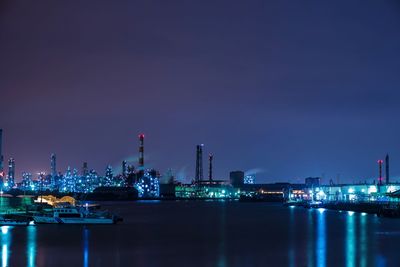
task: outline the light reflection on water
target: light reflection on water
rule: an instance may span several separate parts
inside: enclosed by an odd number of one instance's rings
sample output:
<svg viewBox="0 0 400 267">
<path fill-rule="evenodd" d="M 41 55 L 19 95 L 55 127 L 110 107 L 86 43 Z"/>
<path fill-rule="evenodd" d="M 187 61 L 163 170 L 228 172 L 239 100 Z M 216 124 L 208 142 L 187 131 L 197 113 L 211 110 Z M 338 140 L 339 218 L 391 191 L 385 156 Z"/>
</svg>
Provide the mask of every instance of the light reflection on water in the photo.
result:
<svg viewBox="0 0 400 267">
<path fill-rule="evenodd" d="M 317 266 L 320 267 L 325 267 L 326 265 L 326 235 L 325 222 L 325 218 L 324 209 L 318 209 L 317 218 L 317 223 L 318 221 L 317 228 L 318 229 L 317 236 L 317 241 L 316 239 L 317 245 L 317 251 L 316 249 L 317 257 Z"/>
<path fill-rule="evenodd" d="M 83 265 L 84 267 L 88 267 L 89 265 L 89 229 L 85 227 L 83 231 Z"/>
<path fill-rule="evenodd" d="M 27 266 L 30 267 L 35 267 L 36 265 L 36 256 L 37 250 L 36 245 L 37 247 L 36 238 L 36 230 L 37 232 L 36 226 L 28 226 L 27 229 Z"/>
<path fill-rule="evenodd" d="M 143 265 L 162 266 L 168 260 L 168 266 L 180 266 L 179 263 L 192 260 L 194 248 L 199 250 L 203 256 L 191 262 L 191 266 L 264 266 L 258 263 L 265 263 L 265 255 L 269 256 L 268 266 L 310 267 L 343 266 L 351 267 L 390 266 L 397 262 L 398 254 L 388 243 L 400 242 L 398 220 L 388 220 L 365 214 L 348 212 L 338 212 L 320 209 L 289 208 L 248 203 L 244 205 L 233 203 L 185 203 L 185 206 L 172 203 L 162 204 L 174 207 L 177 212 L 171 217 L 171 209 L 162 210 L 166 215 L 145 210 L 141 215 L 153 223 L 140 225 L 140 231 L 134 231 L 136 223 L 134 216 L 129 222 L 129 213 L 133 210 L 130 206 L 125 214 L 128 220 L 120 225 L 112 226 L 51 226 L 1 227 L 1 266 L 49 266 L 54 263 L 61 263 L 71 259 L 71 266 L 131 266 L 134 257 L 139 257 Z M 165 222 L 165 217 L 174 220 L 161 231 L 155 229 Z M 173 235 L 169 233 L 183 231 L 185 235 Z M 195 224 L 196 230 L 184 226 L 190 224 Z M 154 207 L 154 203 L 140 204 Z M 142 253 L 133 255 L 133 249 Z M 199 206 L 208 208 L 194 210 Z M 175 254 L 176 247 L 182 250 Z M 181 222 L 184 215 L 187 221 Z M 168 244 L 169 248 L 159 244 Z M 203 233 L 196 235 L 196 231 Z"/>
<path fill-rule="evenodd" d="M 368 244 L 367 233 L 367 218 L 366 214 L 361 214 L 360 219 L 360 232 L 361 230 L 360 237 L 360 267 L 366 267 L 367 265 L 367 256 L 368 258 L 367 251 Z"/>
<path fill-rule="evenodd" d="M 12 227 L 8 226 L 1 226 L 1 235 L 2 253 L 1 252 L 2 260 L 2 267 L 6 267 L 9 266 L 9 258 L 11 253 L 10 251 L 11 239 L 12 239 L 10 231 L 11 231 Z"/>
<path fill-rule="evenodd" d="M 313 267 L 314 265 L 314 229 L 313 212 L 311 209 L 308 213 L 308 229 L 307 248 L 307 259 L 308 265 L 309 267 Z"/>
<path fill-rule="evenodd" d="M 346 265 L 348 267 L 355 267 L 355 258 L 356 248 L 355 246 L 356 242 L 355 223 L 355 219 L 354 212 L 348 212 L 348 214 L 346 218 L 346 247 L 345 245 Z"/>
<path fill-rule="evenodd" d="M 219 250 L 219 257 L 217 266 L 220 267 L 225 267 L 227 266 L 226 259 L 226 252 L 225 254 L 226 246 L 226 230 L 225 232 L 226 226 L 226 207 L 224 203 L 222 203 L 222 207 L 220 216 L 220 231 Z"/>
<path fill-rule="evenodd" d="M 295 261 L 295 239 L 294 241 L 295 235 L 295 228 L 294 230 L 295 225 L 294 220 L 295 222 L 294 213 L 294 207 L 293 209 L 291 206 L 290 211 L 289 231 L 290 244 L 288 252 L 289 262 L 289 267 L 294 267 L 296 266 Z"/>
<path fill-rule="evenodd" d="M 1 248 L 2 250 L 1 255 L 1 259 L 2 267 L 10 266 L 10 262 L 9 262 L 11 255 L 12 235 L 15 228 L 11 226 L 1 226 Z M 26 227 L 27 235 L 27 246 L 26 251 L 27 263 L 27 267 L 36 267 L 36 228 L 37 227 L 33 226 Z"/>
</svg>

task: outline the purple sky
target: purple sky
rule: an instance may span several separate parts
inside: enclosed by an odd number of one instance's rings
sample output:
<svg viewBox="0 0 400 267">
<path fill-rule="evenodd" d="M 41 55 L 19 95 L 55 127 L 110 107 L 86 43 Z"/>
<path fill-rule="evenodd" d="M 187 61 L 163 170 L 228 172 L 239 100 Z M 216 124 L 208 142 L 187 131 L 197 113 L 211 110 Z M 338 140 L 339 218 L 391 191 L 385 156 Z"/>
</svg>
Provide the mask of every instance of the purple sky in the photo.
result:
<svg viewBox="0 0 400 267">
<path fill-rule="evenodd" d="M 396 1 L 298 1 L 294 0 L 272 1 L 136 1 L 30 1 L 8 0 L 0 3 L 0 128 L 4 129 L 4 156 L 16 158 L 18 178 L 22 171 L 36 172 L 49 169 L 50 153 L 57 153 L 59 170 L 63 172 L 68 165 L 79 169 L 84 161 L 102 174 L 107 164 L 118 166 L 123 159 L 132 158 L 136 164 L 138 132 L 146 133 L 146 162 L 163 173 L 169 168 L 193 178 L 195 166 L 195 144 L 205 143 L 205 153 L 214 152 L 215 178 L 227 179 L 230 170 L 259 169 L 258 182 L 287 181 L 303 181 L 303 177 L 324 175 L 325 183 L 340 174 L 341 182 L 365 180 L 377 176 L 377 160 L 390 152 L 392 176 L 400 177 L 400 104 L 400 4 Z"/>
</svg>

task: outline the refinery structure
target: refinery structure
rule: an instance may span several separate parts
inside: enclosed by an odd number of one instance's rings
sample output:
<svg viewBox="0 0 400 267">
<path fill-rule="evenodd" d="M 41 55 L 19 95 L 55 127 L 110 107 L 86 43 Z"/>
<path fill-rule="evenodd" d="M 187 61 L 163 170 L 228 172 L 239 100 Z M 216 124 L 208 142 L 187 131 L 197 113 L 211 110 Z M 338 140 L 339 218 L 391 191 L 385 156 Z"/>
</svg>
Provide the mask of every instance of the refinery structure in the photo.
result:
<svg viewBox="0 0 400 267">
<path fill-rule="evenodd" d="M 62 173 L 57 170 L 57 157 L 55 153 L 50 155 L 50 173 L 41 172 L 36 174 L 25 172 L 22 173 L 22 180 L 18 183 L 15 182 L 15 167 L 16 163 L 14 159 L 10 158 L 8 162 L 8 172 L 4 168 L 4 158 L 2 152 L 3 131 L 0 128 L 0 186 L 1 192 L 20 190 L 20 191 L 37 193 L 42 192 L 57 192 L 65 194 L 78 193 L 91 193 L 97 190 L 101 191 L 105 189 L 126 188 L 128 187 L 136 189 L 138 197 L 143 198 L 157 198 L 160 194 L 160 189 L 159 180 L 160 176 L 158 171 L 151 169 L 146 169 L 144 163 L 144 134 L 139 134 L 139 156 L 137 168 L 123 161 L 121 165 L 122 169 L 121 173 L 115 174 L 111 165 L 106 166 L 104 175 L 100 175 L 94 170 L 88 168 L 88 163 L 84 161 L 80 172 L 75 168 L 67 167 L 66 171 Z"/>
<path fill-rule="evenodd" d="M 50 155 L 50 173 L 43 172 L 33 175 L 27 172 L 22 172 L 22 181 L 16 182 L 16 159 L 8 158 L 7 170 L 4 166 L 4 159 L 2 147 L 3 132 L 0 128 L 0 186 L 1 192 L 28 193 L 32 195 L 37 195 L 46 192 L 66 195 L 77 194 L 107 193 L 114 192 L 121 194 L 129 195 L 133 198 L 156 199 L 222 199 L 252 201 L 286 201 L 291 202 L 310 201 L 333 202 L 377 202 L 397 201 L 400 197 L 400 184 L 390 181 L 389 154 L 382 160 L 378 160 L 378 175 L 374 182 L 370 183 L 344 184 L 334 184 L 331 179 L 328 184 L 322 184 L 320 177 L 306 178 L 304 183 L 297 184 L 289 183 L 274 183 L 264 184 L 256 183 L 256 178 L 254 174 L 244 172 L 240 170 L 230 172 L 228 180 L 216 179 L 213 174 L 214 162 L 214 153 L 207 153 L 207 168 L 204 168 L 203 158 L 205 146 L 201 144 L 195 146 L 195 174 L 192 182 L 186 184 L 176 181 L 172 173 L 166 174 L 163 178 L 158 170 L 145 168 L 145 134 L 138 134 L 138 149 L 139 155 L 136 167 L 125 160 L 121 162 L 121 172 L 115 174 L 112 165 L 106 166 L 104 175 L 100 175 L 94 170 L 89 168 L 88 162 L 83 162 L 81 170 L 68 167 L 63 174 L 57 170 L 57 155 L 54 153 Z M 207 170 L 206 175 L 203 170 Z"/>
</svg>

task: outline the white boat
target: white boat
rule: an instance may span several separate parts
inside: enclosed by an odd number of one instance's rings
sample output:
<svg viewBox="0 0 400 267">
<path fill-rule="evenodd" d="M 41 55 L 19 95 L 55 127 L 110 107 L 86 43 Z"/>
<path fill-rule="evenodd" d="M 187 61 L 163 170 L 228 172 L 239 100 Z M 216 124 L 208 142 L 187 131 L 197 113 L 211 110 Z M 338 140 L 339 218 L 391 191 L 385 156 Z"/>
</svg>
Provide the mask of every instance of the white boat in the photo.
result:
<svg viewBox="0 0 400 267">
<path fill-rule="evenodd" d="M 116 217 L 105 212 L 89 212 L 89 210 L 84 208 L 79 208 L 72 206 L 67 207 L 58 207 L 54 208 L 52 212 L 45 213 L 41 213 L 33 216 L 34 224 L 112 224 L 116 223 Z"/>
</svg>

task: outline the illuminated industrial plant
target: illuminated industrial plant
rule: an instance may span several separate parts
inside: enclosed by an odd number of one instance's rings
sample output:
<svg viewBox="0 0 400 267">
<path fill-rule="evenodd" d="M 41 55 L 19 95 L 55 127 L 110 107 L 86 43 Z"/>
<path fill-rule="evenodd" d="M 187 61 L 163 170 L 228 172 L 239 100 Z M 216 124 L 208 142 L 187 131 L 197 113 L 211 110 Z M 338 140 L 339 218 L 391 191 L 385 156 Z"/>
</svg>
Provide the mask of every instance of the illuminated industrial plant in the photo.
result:
<svg viewBox="0 0 400 267">
<path fill-rule="evenodd" d="M 139 134 L 139 150 L 138 171 L 136 177 L 135 187 L 138 191 L 139 198 L 155 198 L 159 197 L 160 193 L 160 189 L 159 180 L 156 170 L 146 170 L 144 164 L 144 138 L 145 138 L 144 134 Z"/>
</svg>

